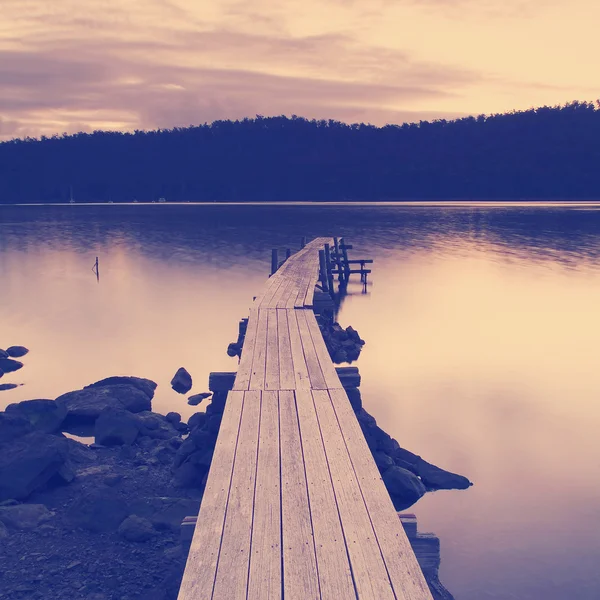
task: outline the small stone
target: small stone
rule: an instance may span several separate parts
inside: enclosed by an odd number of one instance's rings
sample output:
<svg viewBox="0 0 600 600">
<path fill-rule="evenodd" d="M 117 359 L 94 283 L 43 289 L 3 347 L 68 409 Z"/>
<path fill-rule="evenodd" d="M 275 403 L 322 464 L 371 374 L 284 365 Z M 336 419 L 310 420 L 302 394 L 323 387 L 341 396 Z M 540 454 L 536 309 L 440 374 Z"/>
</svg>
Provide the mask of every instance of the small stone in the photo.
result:
<svg viewBox="0 0 600 600">
<path fill-rule="evenodd" d="M 181 416 L 179 413 L 175 412 L 170 412 L 165 416 L 166 420 L 175 425 L 181 422 Z"/>
<path fill-rule="evenodd" d="M 136 515 L 129 515 L 121 524 L 118 529 L 118 533 L 126 540 L 136 542 L 143 542 L 152 538 L 156 533 L 151 522 L 144 518 Z"/>
<path fill-rule="evenodd" d="M 201 393 L 193 395 L 189 397 L 188 398 L 188 404 L 192 406 L 195 406 L 201 403 L 204 399 L 209 398 L 212 394 L 209 392 L 203 392 L 205 393 Z"/>
</svg>

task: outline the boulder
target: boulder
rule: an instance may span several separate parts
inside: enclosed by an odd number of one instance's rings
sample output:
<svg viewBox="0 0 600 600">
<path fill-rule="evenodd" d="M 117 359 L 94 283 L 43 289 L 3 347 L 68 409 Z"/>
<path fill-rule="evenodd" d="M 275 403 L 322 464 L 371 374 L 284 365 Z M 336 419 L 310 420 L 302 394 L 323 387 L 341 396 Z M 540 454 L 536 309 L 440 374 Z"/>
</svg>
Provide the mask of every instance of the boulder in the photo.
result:
<svg viewBox="0 0 600 600">
<path fill-rule="evenodd" d="M 136 414 L 135 416 L 138 422 L 139 431 L 142 436 L 147 436 L 154 439 L 162 439 L 167 440 L 179 434 L 178 429 L 162 415 L 148 411 L 143 411 Z"/>
<path fill-rule="evenodd" d="M 373 457 L 378 468 L 381 474 L 391 467 L 395 465 L 394 461 L 392 457 L 383 452 L 377 451 L 373 453 Z"/>
<path fill-rule="evenodd" d="M 192 380 L 191 376 L 188 371 L 184 368 L 180 367 L 176 373 L 171 381 L 171 385 L 174 390 L 180 394 L 184 394 L 188 392 L 192 387 Z"/>
<path fill-rule="evenodd" d="M 144 518 L 134 514 L 127 517 L 120 525 L 118 529 L 118 532 L 120 536 L 129 541 L 138 542 L 146 542 L 157 534 L 153 527 L 151 522 Z"/>
<path fill-rule="evenodd" d="M 202 427 L 206 421 L 208 417 L 205 412 L 197 412 L 192 415 L 188 420 L 188 426 L 191 432 L 196 428 Z"/>
<path fill-rule="evenodd" d="M 0 350 L 0 359 L 7 358 L 9 358 L 9 356 L 7 352 L 5 350 L 1 349 Z"/>
<path fill-rule="evenodd" d="M 185 462 L 190 455 L 198 449 L 195 444 L 193 439 L 189 436 L 181 445 L 177 450 L 174 459 L 174 467 L 176 468 Z"/>
<path fill-rule="evenodd" d="M 204 399 L 209 398 L 212 394 L 209 392 L 203 392 L 205 393 L 201 393 L 193 395 L 189 397 L 188 398 L 188 404 L 192 406 L 195 406 L 201 403 Z"/>
<path fill-rule="evenodd" d="M 17 530 L 31 530 L 35 529 L 52 518 L 55 514 L 49 511 L 45 505 L 41 504 L 20 504 L 12 506 L 0 507 L 0 521 L 10 529 Z"/>
<path fill-rule="evenodd" d="M 400 510 L 407 508 L 413 504 L 426 493 L 426 489 L 420 479 L 411 472 L 398 466 L 391 466 L 383 473 L 382 477 L 388 491 L 397 509 Z"/>
<path fill-rule="evenodd" d="M 14 414 L 11 412 L 0 412 L 0 444 L 9 442 L 32 432 L 33 429 L 29 421 L 24 417 L 18 414 Z"/>
<path fill-rule="evenodd" d="M 14 360 L 10 358 L 0 358 L 0 368 L 4 373 L 8 373 L 16 371 L 23 367 L 23 363 L 19 361 Z"/>
<path fill-rule="evenodd" d="M 18 384 L 0 384 L 0 391 L 5 391 L 13 389 L 19 386 L 16 385 Z"/>
<path fill-rule="evenodd" d="M 102 486 L 93 489 L 86 494 L 78 496 L 68 509 L 66 515 L 67 520 L 72 526 L 95 532 L 103 532 L 116 531 L 119 526 L 129 514 L 129 508 L 125 499 L 114 487 Z"/>
<path fill-rule="evenodd" d="M 58 474 L 68 457 L 68 444 L 65 438 L 39 432 L 33 432 L 10 442 L 0 445 L 0 501 L 7 499 L 23 499 L 28 497 L 31 493 L 45 484 Z"/>
<path fill-rule="evenodd" d="M 107 407 L 103 409 L 95 422 L 95 442 L 106 446 L 125 445 L 132 445 L 139 433 L 140 428 L 136 416 L 130 412 L 120 408 Z"/>
<path fill-rule="evenodd" d="M 201 488 L 203 484 L 204 478 L 208 470 L 204 465 L 199 465 L 188 462 L 184 462 L 175 472 L 173 480 L 173 485 L 177 488 Z"/>
<path fill-rule="evenodd" d="M 116 384 L 97 387 L 90 387 L 64 394 L 55 399 L 58 404 L 67 410 L 67 421 L 72 423 L 83 422 L 94 422 L 103 410 L 108 407 L 118 409 L 124 409 L 132 412 L 151 411 L 151 398 L 137 387 L 127 384 Z"/>
<path fill-rule="evenodd" d="M 168 421 L 175 426 L 176 425 L 181 422 L 181 416 L 179 413 L 175 412 L 168 412 L 165 418 Z"/>
<path fill-rule="evenodd" d="M 59 430 L 67 414 L 66 408 L 52 400 L 46 399 L 35 399 L 9 405 L 6 409 L 7 414 L 8 412 L 19 415 L 27 419 L 34 430 L 41 431 L 47 433 L 53 433 Z"/>
<path fill-rule="evenodd" d="M 6 349 L 6 354 L 11 357 L 14 358 L 19 358 L 25 356 L 29 351 L 26 347 L 22 346 L 11 346 Z"/>
<path fill-rule="evenodd" d="M 130 376 L 112 376 L 91 384 L 84 387 L 84 389 L 110 386 L 123 384 L 135 387 L 146 394 L 151 399 L 153 398 L 155 390 L 157 386 L 155 382 L 148 379 Z"/>
<path fill-rule="evenodd" d="M 428 489 L 436 490 L 443 489 L 468 489 L 472 484 L 466 477 L 444 470 L 420 458 L 416 464 L 416 470 L 422 481 Z"/>
</svg>

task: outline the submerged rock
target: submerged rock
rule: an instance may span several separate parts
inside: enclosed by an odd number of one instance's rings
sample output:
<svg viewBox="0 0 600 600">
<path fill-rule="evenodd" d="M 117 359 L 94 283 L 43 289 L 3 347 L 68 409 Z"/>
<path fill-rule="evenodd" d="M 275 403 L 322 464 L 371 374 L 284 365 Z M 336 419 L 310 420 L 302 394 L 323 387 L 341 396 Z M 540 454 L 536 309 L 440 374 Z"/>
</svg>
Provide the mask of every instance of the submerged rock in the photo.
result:
<svg viewBox="0 0 600 600">
<path fill-rule="evenodd" d="M 25 499 L 34 491 L 47 483 L 56 475 L 60 478 L 60 471 L 68 457 L 68 444 L 65 438 L 39 432 L 33 432 L 17 439 L 0 445 L 0 501 L 8 499 Z"/>
<path fill-rule="evenodd" d="M 54 400 L 44 399 L 35 399 L 13 404 L 6 407 L 6 413 L 10 413 L 21 416 L 28 420 L 34 430 L 41 431 L 47 433 L 53 433 L 59 430 L 67 414 L 67 410 L 64 406 L 57 404 Z"/>
<path fill-rule="evenodd" d="M 180 394 L 184 394 L 188 392 L 192 387 L 192 378 L 188 371 L 184 368 L 180 366 L 176 373 L 171 381 L 171 385 L 174 390 Z"/>
<path fill-rule="evenodd" d="M 22 346 L 11 346 L 5 350 L 9 357 L 18 358 L 26 355 L 29 351 L 26 347 Z"/>
<path fill-rule="evenodd" d="M 188 404 L 192 406 L 195 406 L 201 403 L 204 399 L 208 398 L 213 394 L 210 392 L 203 392 L 205 393 L 201 393 L 193 395 L 189 397 L 188 398 Z"/>
<path fill-rule="evenodd" d="M 15 360 L 11 358 L 0 358 L 0 368 L 4 373 L 8 373 L 16 371 L 20 369 L 24 366 L 22 362 Z"/>
</svg>

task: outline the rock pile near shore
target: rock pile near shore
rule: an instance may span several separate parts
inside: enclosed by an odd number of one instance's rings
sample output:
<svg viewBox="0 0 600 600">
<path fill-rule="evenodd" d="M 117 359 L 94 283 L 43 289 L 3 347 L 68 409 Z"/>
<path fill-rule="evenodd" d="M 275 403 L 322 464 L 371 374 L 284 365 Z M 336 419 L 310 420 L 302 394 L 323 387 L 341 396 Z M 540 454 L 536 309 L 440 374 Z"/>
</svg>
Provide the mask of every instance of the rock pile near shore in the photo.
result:
<svg viewBox="0 0 600 600">
<path fill-rule="evenodd" d="M 331 358 L 334 363 L 339 364 L 357 360 L 365 343 L 355 329 L 350 326 L 345 329 L 331 319 L 322 316 L 318 316 L 317 320 L 327 348 Z"/>
</svg>

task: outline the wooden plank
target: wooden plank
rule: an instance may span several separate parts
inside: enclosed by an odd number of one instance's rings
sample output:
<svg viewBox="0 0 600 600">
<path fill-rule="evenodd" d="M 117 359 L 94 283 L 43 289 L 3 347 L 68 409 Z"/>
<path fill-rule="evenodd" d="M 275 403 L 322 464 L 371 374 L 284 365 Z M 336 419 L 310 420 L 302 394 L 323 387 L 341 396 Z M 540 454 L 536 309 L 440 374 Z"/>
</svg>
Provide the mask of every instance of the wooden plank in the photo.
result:
<svg viewBox="0 0 600 600">
<path fill-rule="evenodd" d="M 397 598 L 404 600 L 433 600 L 413 551 L 374 461 L 344 390 L 329 390 L 329 395 L 344 437 L 345 443 L 364 498 L 369 510 L 370 518 Z"/>
<path fill-rule="evenodd" d="M 243 408 L 229 496 L 213 594 L 214 599 L 226 597 L 231 600 L 246 600 L 247 595 L 251 537 L 253 517 L 261 399 L 261 393 L 257 391 L 246 391 L 244 395 Z M 200 520 L 199 528 L 205 524 Z"/>
<path fill-rule="evenodd" d="M 264 389 L 266 369 L 267 337 L 267 324 L 268 314 L 266 310 L 262 309 L 258 311 L 258 322 L 255 346 L 253 357 L 252 370 L 249 385 L 249 389 Z"/>
<path fill-rule="evenodd" d="M 394 600 L 395 597 L 363 497 L 344 440 L 329 394 L 326 390 L 313 390 L 312 393 L 332 480 L 349 556 L 356 589 L 361 600 Z"/>
<path fill-rule="evenodd" d="M 278 328 L 277 309 L 265 309 L 267 316 L 267 331 L 266 368 L 264 389 L 276 390 L 280 388 L 280 383 L 279 370 L 280 372 L 279 359 Z"/>
<path fill-rule="evenodd" d="M 296 388 L 296 380 L 294 372 L 294 365 L 292 356 L 291 341 L 288 323 L 288 311 L 283 309 L 277 309 L 278 337 L 279 367 L 279 375 L 280 389 L 287 390 Z"/>
<path fill-rule="evenodd" d="M 316 600 L 320 598 L 316 560 L 302 449 L 301 445 L 295 399 L 292 391 L 279 391 L 280 426 L 281 484 L 283 564 L 283 595 L 286 600 Z"/>
<path fill-rule="evenodd" d="M 305 357 L 299 330 L 297 316 L 300 311 L 290 311 L 287 311 L 292 356 L 294 369 L 295 385 L 295 389 L 310 389 L 311 383 Z"/>
<path fill-rule="evenodd" d="M 249 318 L 244 342 L 242 350 L 242 354 L 234 384 L 233 390 L 244 390 L 248 389 L 252 370 L 252 365 L 254 357 L 255 343 L 258 324 L 258 309 L 250 309 Z"/>
<path fill-rule="evenodd" d="M 357 598 L 352 578 L 346 545 L 338 512 L 336 500 L 311 391 L 299 389 L 296 393 L 296 401 L 305 468 L 315 544 L 321 595 L 322 600 L 335 600 Z"/>
<path fill-rule="evenodd" d="M 281 517 L 280 486 L 279 420 L 278 393 L 274 391 L 264 391 L 262 395 L 256 481 L 254 501 L 254 510 L 248 590 L 248 600 L 281 600 L 282 580 Z"/>
<path fill-rule="evenodd" d="M 305 358 L 308 369 L 312 389 L 327 389 L 327 385 L 315 350 L 310 331 L 307 324 L 305 310 L 293 311 L 296 314 Z"/>
<path fill-rule="evenodd" d="M 313 311 L 307 309 L 304 313 L 307 324 L 310 331 L 313 343 L 324 378 L 327 388 L 339 388 L 343 387 L 339 377 L 331 359 L 323 338 L 320 329 Z"/>
<path fill-rule="evenodd" d="M 179 593 L 178 600 L 196 600 L 200 598 L 211 598 L 215 577 L 229 494 L 244 399 L 244 391 L 231 391 L 228 395 L 211 465 L 198 518 L 201 525 L 196 527 Z"/>
</svg>

